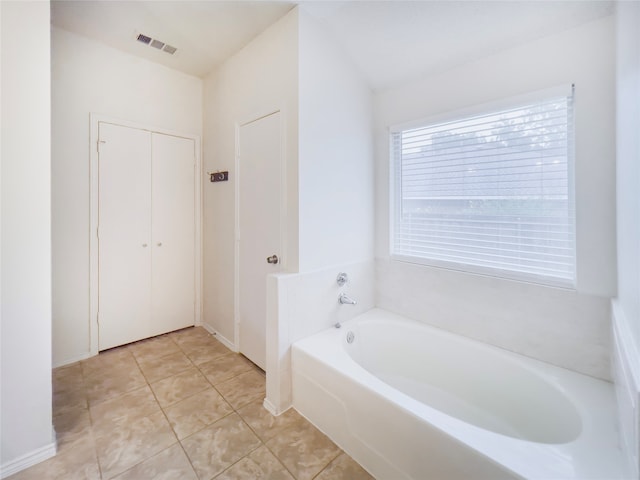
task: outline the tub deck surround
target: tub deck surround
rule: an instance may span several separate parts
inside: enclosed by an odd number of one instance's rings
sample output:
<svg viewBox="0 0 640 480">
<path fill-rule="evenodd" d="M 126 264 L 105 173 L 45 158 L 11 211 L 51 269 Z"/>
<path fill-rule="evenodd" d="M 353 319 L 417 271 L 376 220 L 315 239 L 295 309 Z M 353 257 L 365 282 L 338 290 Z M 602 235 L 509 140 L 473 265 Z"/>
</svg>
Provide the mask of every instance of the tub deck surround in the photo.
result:
<svg viewBox="0 0 640 480">
<path fill-rule="evenodd" d="M 429 267 L 386 259 L 376 259 L 376 302 L 375 306 L 456 334 L 600 379 L 611 381 L 610 362 L 610 302 L 608 298 L 585 294 L 567 289 L 556 288 L 439 268 Z"/>
<path fill-rule="evenodd" d="M 373 309 L 343 324 L 341 329 L 332 328 L 297 342 L 292 346 L 293 396 L 294 407 L 378 478 L 411 479 L 435 478 L 611 479 L 631 479 L 618 446 L 613 386 L 606 382 L 487 345 L 377 309 Z M 347 341 L 348 333 L 353 332 L 353 343 Z"/>
<path fill-rule="evenodd" d="M 640 478 L 640 353 L 635 347 L 629 322 L 617 299 L 612 304 L 613 329 L 612 350 L 612 358 L 614 382 L 616 390 L 619 423 L 620 427 L 619 432 L 620 442 L 628 460 L 630 470 L 634 472 L 635 478 Z"/>
<path fill-rule="evenodd" d="M 344 322 L 374 307 L 374 288 L 375 268 L 373 260 L 348 264 L 342 264 L 315 271 L 294 274 L 286 273 L 272 274 L 267 277 L 267 371 L 265 408 L 273 414 L 278 415 L 288 410 L 292 405 L 291 374 L 291 346 L 293 342 L 315 334 L 339 322 Z M 338 300 L 340 293 L 344 293 L 358 302 L 356 305 L 341 305 Z M 347 272 L 349 280 L 346 285 L 338 286 L 337 277 L 340 272 Z"/>
</svg>

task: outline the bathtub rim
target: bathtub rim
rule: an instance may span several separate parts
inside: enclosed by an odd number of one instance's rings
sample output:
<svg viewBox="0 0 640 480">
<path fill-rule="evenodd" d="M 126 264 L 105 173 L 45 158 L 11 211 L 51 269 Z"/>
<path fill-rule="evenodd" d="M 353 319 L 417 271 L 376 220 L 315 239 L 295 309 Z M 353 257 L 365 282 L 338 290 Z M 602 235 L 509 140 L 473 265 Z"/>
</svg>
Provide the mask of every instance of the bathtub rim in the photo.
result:
<svg viewBox="0 0 640 480">
<path fill-rule="evenodd" d="M 344 376 L 384 398 L 392 399 L 403 412 L 428 423 L 491 461 L 524 478 L 557 478 L 558 474 L 565 478 L 630 478 L 622 468 L 622 455 L 620 450 L 614 448 L 617 444 L 612 386 L 608 382 L 538 360 L 407 318 L 379 308 L 373 308 L 344 323 L 340 329 L 330 328 L 292 344 L 292 371 L 298 371 L 300 362 L 305 356 L 326 365 L 335 374 Z M 542 444 L 489 431 L 450 416 L 411 397 L 389 385 L 357 363 L 344 348 L 346 333 L 358 323 L 373 317 L 393 322 L 406 322 L 412 325 L 417 325 L 440 335 L 450 336 L 509 357 L 546 378 L 546 374 L 550 374 L 550 384 L 561 391 L 574 405 L 581 418 L 582 430 L 578 438 L 570 442 L 557 444 Z M 549 462 L 532 461 L 536 456 L 545 458 Z M 329 350 L 318 348 L 322 341 Z M 562 457 L 576 461 L 561 461 Z M 295 394 L 293 404 L 296 408 Z M 592 455 L 595 450 L 599 455 Z"/>
</svg>

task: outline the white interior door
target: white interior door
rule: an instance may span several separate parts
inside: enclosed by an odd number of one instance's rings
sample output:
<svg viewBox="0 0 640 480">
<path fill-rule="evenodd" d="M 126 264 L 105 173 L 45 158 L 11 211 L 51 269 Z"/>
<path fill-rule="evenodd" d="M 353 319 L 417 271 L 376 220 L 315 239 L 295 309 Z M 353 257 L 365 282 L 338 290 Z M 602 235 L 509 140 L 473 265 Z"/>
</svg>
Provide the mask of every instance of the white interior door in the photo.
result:
<svg viewBox="0 0 640 480">
<path fill-rule="evenodd" d="M 280 271 L 280 263 L 267 263 L 268 257 L 281 255 L 281 217 L 280 202 L 281 180 L 281 149 L 280 114 L 277 112 L 244 125 L 239 128 L 239 150 L 238 155 L 239 189 L 238 278 L 239 350 L 261 368 L 266 370 L 266 275 Z"/>
<path fill-rule="evenodd" d="M 99 179 L 98 290 L 99 351 L 147 337 L 149 328 L 151 299 L 151 218 L 149 213 L 151 208 L 151 134 L 146 131 L 105 123 L 99 123 Z"/>
<path fill-rule="evenodd" d="M 194 139 L 152 133 L 152 241 L 152 289 L 151 336 L 194 325 L 195 319 L 195 145 Z"/>
</svg>

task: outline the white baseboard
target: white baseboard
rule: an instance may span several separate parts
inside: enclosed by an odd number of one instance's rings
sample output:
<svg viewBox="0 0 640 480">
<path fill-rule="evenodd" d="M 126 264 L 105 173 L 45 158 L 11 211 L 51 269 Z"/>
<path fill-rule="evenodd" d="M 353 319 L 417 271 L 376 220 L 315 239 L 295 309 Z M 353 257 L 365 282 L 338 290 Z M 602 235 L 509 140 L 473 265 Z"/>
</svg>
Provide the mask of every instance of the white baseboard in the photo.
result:
<svg viewBox="0 0 640 480">
<path fill-rule="evenodd" d="M 618 302 L 615 299 L 612 303 L 613 340 L 612 361 L 613 376 L 616 386 L 616 394 L 618 406 L 618 418 L 620 438 L 620 442 L 628 462 L 632 478 L 640 478 L 640 353 L 637 348 L 626 317 Z"/>
<path fill-rule="evenodd" d="M 56 455 L 56 443 L 54 440 L 52 443 L 28 453 L 4 464 L 0 468 L 0 479 L 3 479 L 50 458 Z"/>
<path fill-rule="evenodd" d="M 263 407 L 270 413 L 274 416 L 278 416 L 279 415 L 275 406 L 266 398 L 265 398 L 263 402 Z"/>
<path fill-rule="evenodd" d="M 60 362 L 55 363 L 52 367 L 53 369 L 57 368 L 72 364 L 82 360 L 84 360 L 94 356 L 91 352 L 87 352 L 85 353 L 80 355 L 72 358 L 63 360 Z"/>
<path fill-rule="evenodd" d="M 289 410 L 291 406 L 285 409 L 286 410 L 279 411 L 277 407 L 267 398 L 265 398 L 263 402 L 263 407 L 270 413 L 274 416 L 278 416 L 284 413 Z"/>
<path fill-rule="evenodd" d="M 222 335 L 215 329 L 206 323 L 202 323 L 202 327 L 206 329 L 209 333 L 213 335 L 222 343 L 228 348 L 234 352 L 238 352 L 239 351 L 235 344 Z"/>
</svg>

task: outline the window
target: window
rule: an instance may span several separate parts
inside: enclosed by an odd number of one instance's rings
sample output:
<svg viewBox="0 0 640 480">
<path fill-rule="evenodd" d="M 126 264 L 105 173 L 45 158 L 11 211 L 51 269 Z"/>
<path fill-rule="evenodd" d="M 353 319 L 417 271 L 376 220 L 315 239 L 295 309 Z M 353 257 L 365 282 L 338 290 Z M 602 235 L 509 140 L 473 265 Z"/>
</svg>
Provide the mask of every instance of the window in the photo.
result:
<svg viewBox="0 0 640 480">
<path fill-rule="evenodd" d="M 395 259 L 559 286 L 573 286 L 575 282 L 575 244 L 573 182 L 573 87 L 561 89 L 563 93 L 548 91 L 533 100 L 514 102 L 507 108 L 486 109 L 479 114 L 460 116 L 443 122 L 414 125 L 409 128 L 392 129 L 393 185 L 391 252 Z"/>
</svg>

